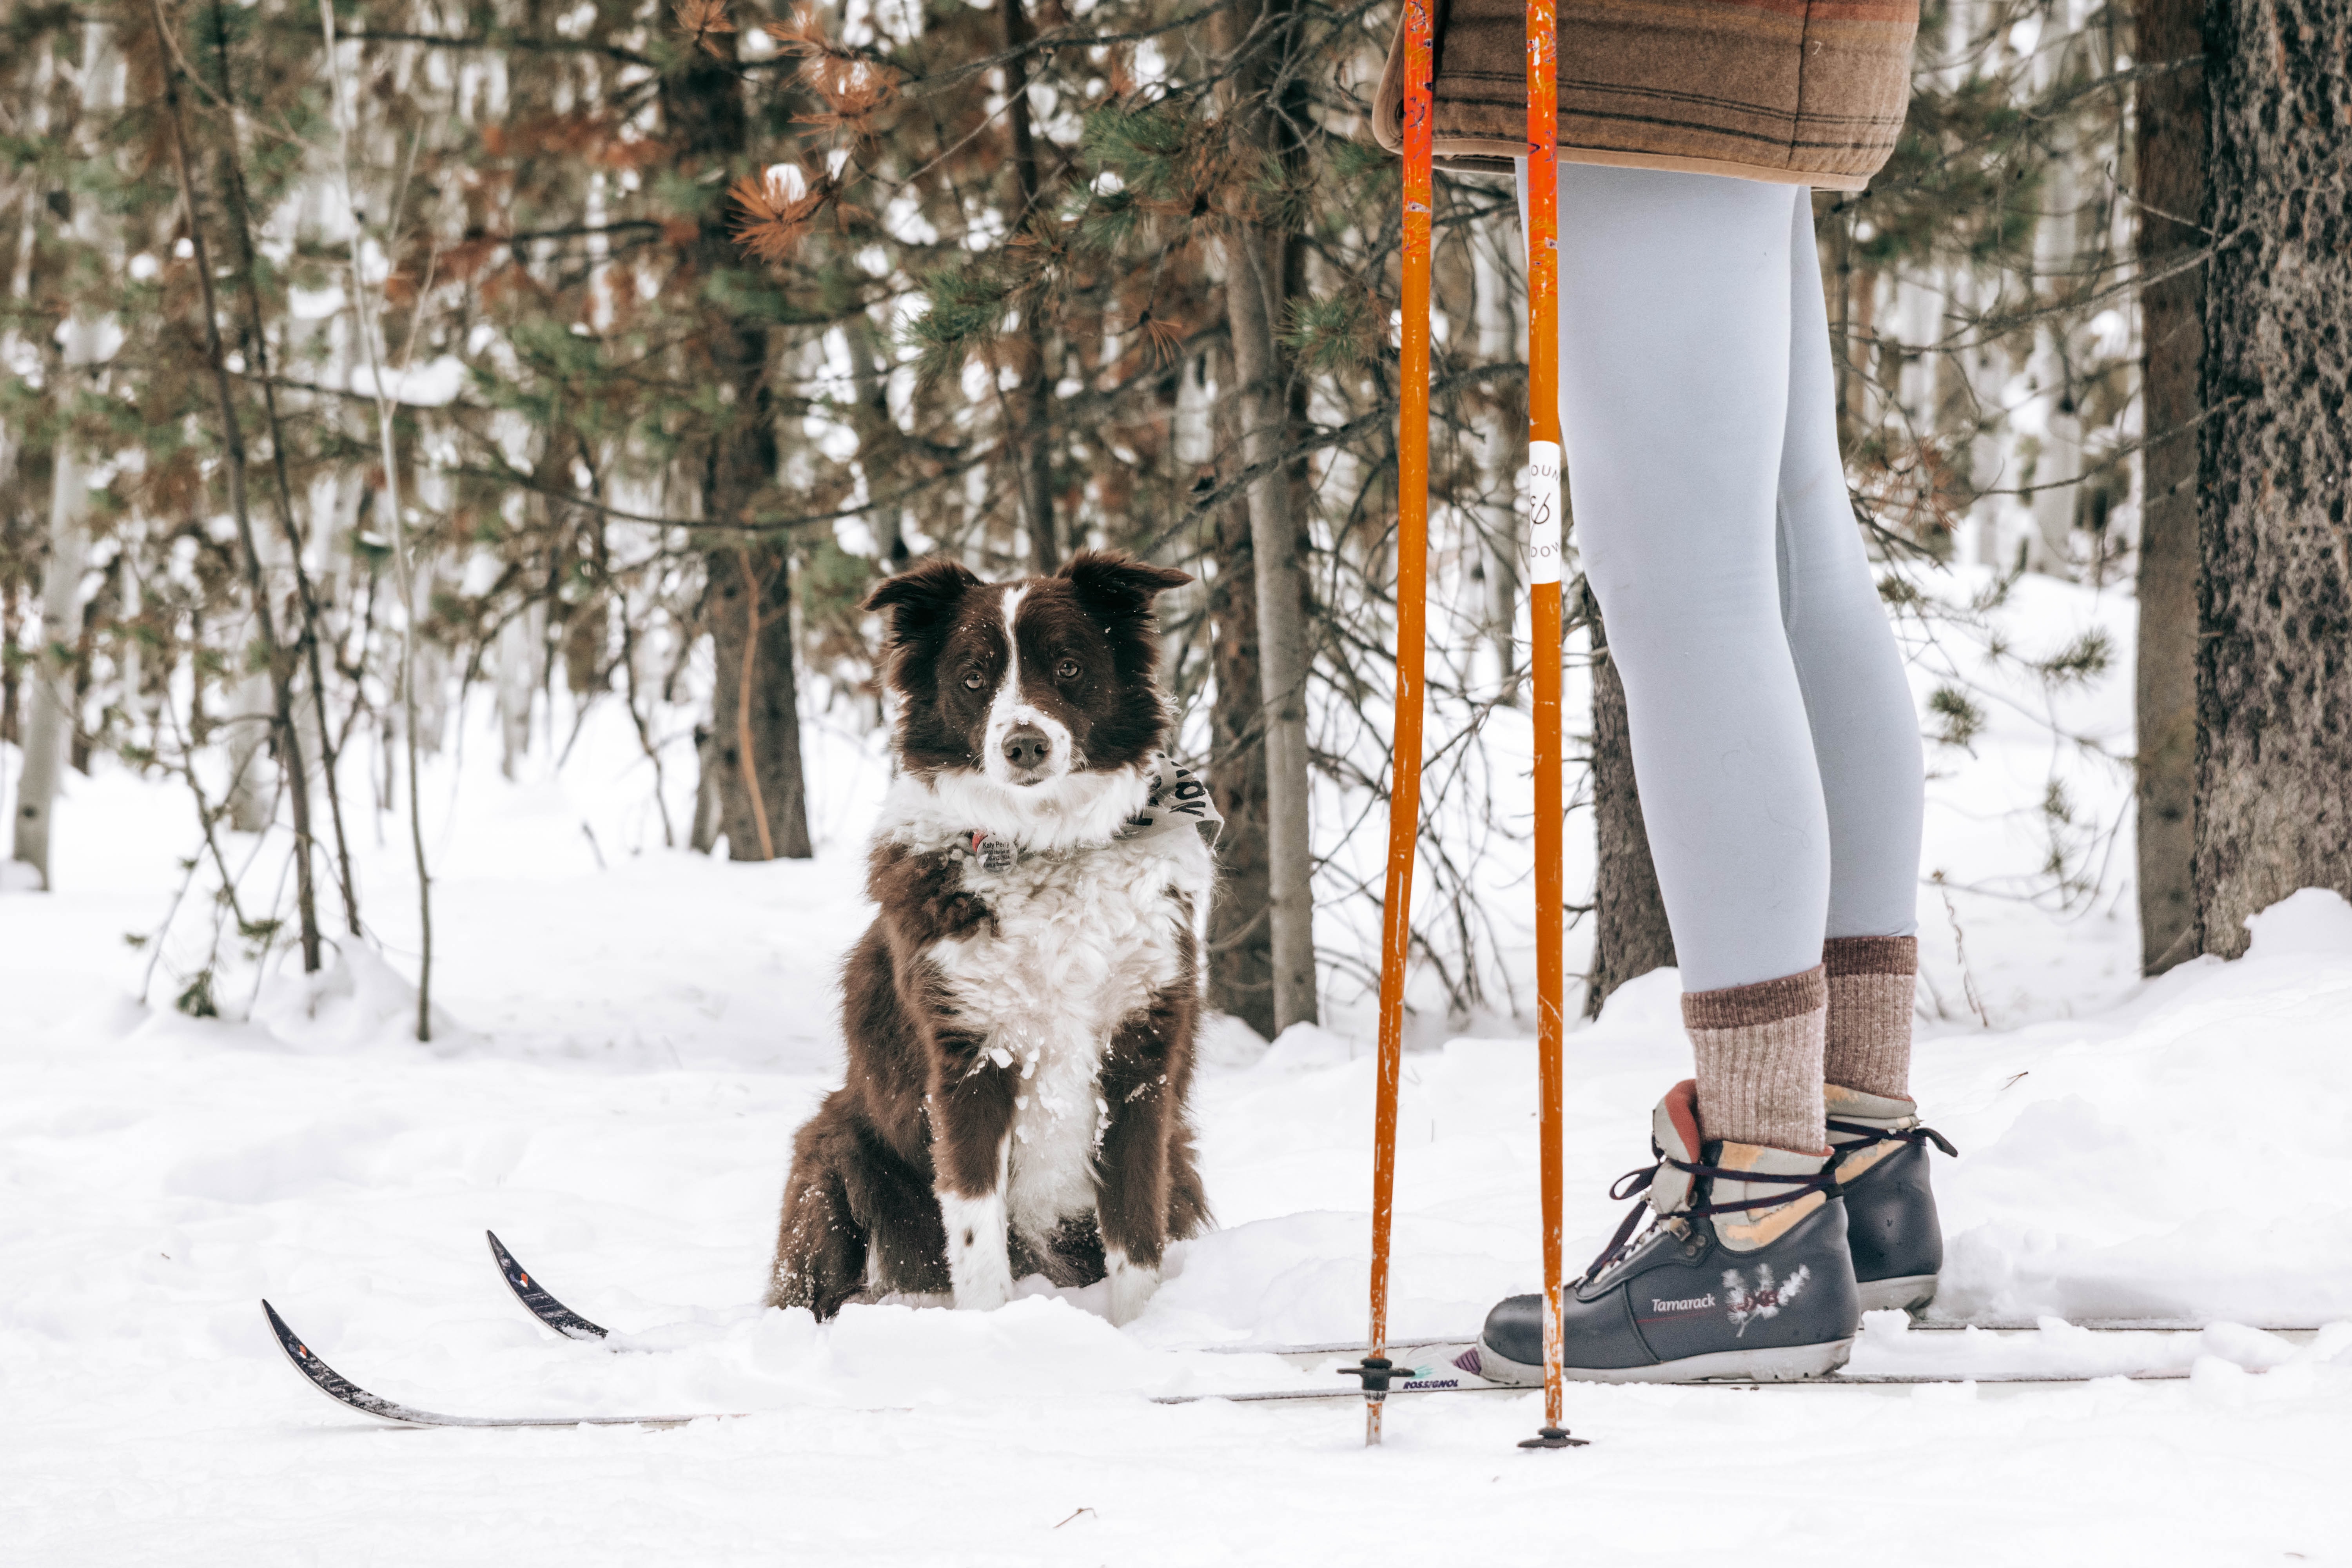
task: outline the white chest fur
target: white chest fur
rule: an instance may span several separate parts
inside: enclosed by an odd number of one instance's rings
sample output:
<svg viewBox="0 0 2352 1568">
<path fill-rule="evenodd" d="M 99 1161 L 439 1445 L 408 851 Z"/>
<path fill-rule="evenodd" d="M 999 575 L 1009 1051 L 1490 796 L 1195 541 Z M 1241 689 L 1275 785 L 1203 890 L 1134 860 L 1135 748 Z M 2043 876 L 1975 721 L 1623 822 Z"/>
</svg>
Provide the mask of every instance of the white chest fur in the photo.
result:
<svg viewBox="0 0 2352 1568">
<path fill-rule="evenodd" d="M 1104 1051 L 1120 1023 L 1179 977 L 1185 909 L 1178 895 L 1204 893 L 1212 872 L 1207 848 L 1190 829 L 1150 838 L 1028 857 L 1000 873 L 967 864 L 964 880 L 995 913 L 994 929 L 939 944 L 931 952 L 959 1013 L 984 1032 L 988 1058 L 1016 1074 L 1015 1113 L 1007 1152 L 1006 1218 L 1014 1231 L 1041 1239 L 1064 1217 L 1094 1209 L 1094 1160 L 1110 1111 L 1097 1083 Z"/>
</svg>

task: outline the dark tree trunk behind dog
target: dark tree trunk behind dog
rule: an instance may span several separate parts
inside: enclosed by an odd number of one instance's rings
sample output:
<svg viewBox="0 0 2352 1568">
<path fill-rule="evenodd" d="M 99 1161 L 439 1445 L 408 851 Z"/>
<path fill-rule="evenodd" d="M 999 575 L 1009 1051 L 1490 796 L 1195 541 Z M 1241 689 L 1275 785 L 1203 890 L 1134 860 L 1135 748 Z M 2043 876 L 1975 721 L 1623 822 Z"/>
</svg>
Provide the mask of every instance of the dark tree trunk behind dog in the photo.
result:
<svg viewBox="0 0 2352 1568">
<path fill-rule="evenodd" d="M 1212 717 L 1213 750 L 1208 779 L 1213 796 L 1226 822 L 1218 842 L 1220 881 L 1209 921 L 1208 1005 L 1240 1019 L 1268 1039 L 1276 1032 L 1273 991 L 1270 869 L 1267 856 L 1265 804 L 1266 773 L 1256 628 L 1255 561 L 1245 502 L 1238 500 L 1217 512 L 1214 521 L 1216 574 L 1210 585 L 1213 668 L 1216 696 Z M 1217 450 L 1237 453 L 1230 399 L 1218 399 Z M 1214 378 L 1221 390 L 1232 384 L 1228 361 Z"/>
<path fill-rule="evenodd" d="M 1626 704 L 1622 685 L 1607 653 L 1606 632 L 1589 587 L 1582 595 L 1593 648 L 1591 767 L 1598 847 L 1594 947 L 1587 980 L 1586 1016 L 1596 1017 L 1609 996 L 1623 984 L 1653 970 L 1675 964 L 1676 957 L 1650 848 L 1631 758 Z"/>
<path fill-rule="evenodd" d="M 2199 363 L 2201 355 L 2203 268 L 2192 268 L 2147 285 L 2142 292 L 2145 500 L 2136 589 L 2139 613 L 2136 674 L 2137 851 L 2143 969 L 2151 974 L 2194 955 L 2193 858 L 2197 728 Z M 2187 62 L 2140 79 L 2136 89 L 2137 252 L 2144 274 L 2159 276 L 2207 245 L 2197 225 L 2203 209 L 2207 117 L 2202 64 L 2205 0 L 2138 0 L 2136 54 L 2150 68 Z"/>
<path fill-rule="evenodd" d="M 2234 957 L 2248 946 L 2244 919 L 2305 886 L 2352 893 L 2352 519 L 2347 519 L 2347 473 L 2352 473 L 2352 426 L 2346 421 L 2352 311 L 2352 12 L 2339 0 L 2215 0 L 2205 67 L 2211 119 L 2206 225 L 2218 247 L 2207 269 L 2202 406 L 2212 412 L 2200 438 L 2201 546 L 2196 887 L 2201 950 Z"/>
<path fill-rule="evenodd" d="M 703 618 L 713 637 L 716 669 L 712 732 L 730 859 L 749 860 L 811 855 L 797 723 L 788 543 L 734 531 L 705 541 L 708 589 Z M 721 394 L 726 412 L 698 454 L 702 517 L 712 523 L 740 527 L 777 469 L 777 437 L 768 374 L 771 332 L 764 320 L 720 303 L 740 290 L 706 289 L 698 333 L 687 349 Z M 721 60 L 698 47 L 663 84 L 663 110 L 677 148 L 683 178 L 708 178 L 722 188 L 746 155 L 750 141 L 731 32 L 709 36 L 729 56 Z M 701 214 L 688 264 L 706 280 L 739 271 L 739 253 L 727 231 L 728 202 L 715 197 Z M 740 292 L 756 293 L 767 285 L 747 274 Z"/>
<path fill-rule="evenodd" d="M 1278 465 L 1252 481 L 1246 490 L 1253 544 L 1265 752 L 1273 1009 L 1276 1026 L 1319 1020 L 1313 928 L 1310 749 L 1306 710 L 1314 654 L 1303 533 L 1288 465 Z M 1290 368 L 1280 345 L 1287 248 L 1299 241 L 1283 224 L 1265 222 L 1254 193 L 1244 190 L 1225 216 L 1224 291 L 1242 431 L 1241 458 L 1250 468 L 1276 464 L 1293 435 Z M 1249 156 L 1295 165 L 1300 153 L 1295 131 L 1274 113 L 1273 97 L 1288 86 L 1300 38 L 1293 0 L 1265 1 L 1219 14 L 1209 25 L 1215 47 L 1234 60 L 1223 100 L 1233 144 Z"/>
<path fill-rule="evenodd" d="M 782 544 L 757 543 L 742 548 L 719 548 L 706 554 L 707 586 L 704 617 L 712 631 L 715 661 L 712 756 L 720 787 L 721 820 L 732 860 L 756 860 L 812 856 L 798 739 L 788 550 Z"/>
</svg>

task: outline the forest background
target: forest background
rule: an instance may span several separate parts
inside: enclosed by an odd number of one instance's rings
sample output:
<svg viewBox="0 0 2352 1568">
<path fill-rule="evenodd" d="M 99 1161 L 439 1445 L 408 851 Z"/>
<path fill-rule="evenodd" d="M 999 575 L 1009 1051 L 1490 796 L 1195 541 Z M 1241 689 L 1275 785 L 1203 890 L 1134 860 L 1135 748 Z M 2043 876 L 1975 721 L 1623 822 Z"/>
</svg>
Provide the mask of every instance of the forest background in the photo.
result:
<svg viewBox="0 0 2352 1568">
<path fill-rule="evenodd" d="M 235 1010 L 229 973 L 369 943 L 394 900 L 428 1033 L 432 849 L 418 782 L 477 700 L 494 707 L 508 774 L 536 747 L 562 755 L 592 711 L 625 710 L 663 844 L 755 860 L 812 854 L 804 735 L 884 723 L 863 594 L 910 558 L 946 552 L 990 577 L 1049 569 L 1082 546 L 1126 548 L 1195 574 L 1161 605 L 1167 681 L 1228 821 L 1207 945 L 1213 1004 L 1270 1035 L 1371 977 L 1374 885 L 1339 848 L 1384 809 L 1393 629 L 1398 168 L 1367 130 L 1396 6 L 1280 0 L 854 0 L 790 12 L 715 1 L 8 3 L 0 32 L 0 763 L 15 813 L 5 889 L 70 885 L 47 829 L 65 771 L 115 766 L 180 781 L 194 808 L 180 908 L 210 911 L 209 941 L 173 948 L 161 982 L 184 1012 Z M 2130 589 L 2138 599 L 2137 739 L 2126 748 L 2053 727 L 2052 751 L 2130 779 L 2137 826 L 2090 817 L 2056 767 L 2034 806 L 2048 857 L 2007 892 L 2069 910 L 2129 890 L 2148 969 L 2244 946 L 2243 917 L 2309 882 L 2352 892 L 2345 500 L 2346 7 L 2336 4 L 1945 0 L 1924 8 L 1904 139 L 1867 193 L 1815 196 L 1852 489 L 1891 611 L 1925 626 L 1984 619 L 2031 575 Z M 1429 782 L 1414 929 L 1420 1000 L 1450 1016 L 1520 1011 L 1482 876 L 1496 844 L 1528 856 L 1524 749 L 1496 742 L 1497 714 L 1524 711 L 1528 647 L 1517 562 L 1525 437 L 1523 258 L 1507 181 L 1442 179 L 1437 211 Z M 1647 862 L 1604 628 L 1571 584 L 1572 807 L 1599 868 L 1564 914 L 1591 931 L 1586 1007 L 1673 954 Z M 1989 659 L 2053 690 L 2105 675 L 2118 650 L 2096 629 L 2028 653 L 1993 640 Z M 1957 675 L 1927 698 L 1930 750 L 1968 751 L 2000 696 Z M 350 847 L 367 820 L 412 836 L 415 881 L 362 887 Z"/>
</svg>

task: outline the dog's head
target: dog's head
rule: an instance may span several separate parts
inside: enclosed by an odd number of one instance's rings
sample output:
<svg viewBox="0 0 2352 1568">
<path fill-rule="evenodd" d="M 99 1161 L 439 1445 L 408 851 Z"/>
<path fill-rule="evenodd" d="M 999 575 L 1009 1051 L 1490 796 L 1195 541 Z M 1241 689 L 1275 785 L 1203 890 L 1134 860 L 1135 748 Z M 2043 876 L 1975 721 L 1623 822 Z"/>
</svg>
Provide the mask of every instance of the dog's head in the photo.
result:
<svg viewBox="0 0 2352 1568">
<path fill-rule="evenodd" d="M 1151 605 L 1159 593 L 1192 580 L 1187 574 L 1113 552 L 1083 551 L 1054 575 L 1003 584 L 986 584 L 954 561 L 929 560 L 874 588 L 865 606 L 886 613 L 887 676 L 899 700 L 898 746 L 904 767 L 915 774 L 978 773 L 1002 787 L 1026 792 L 1079 773 L 1109 771 L 1139 763 L 1162 745 L 1168 713 L 1153 679 L 1157 657 Z"/>
</svg>

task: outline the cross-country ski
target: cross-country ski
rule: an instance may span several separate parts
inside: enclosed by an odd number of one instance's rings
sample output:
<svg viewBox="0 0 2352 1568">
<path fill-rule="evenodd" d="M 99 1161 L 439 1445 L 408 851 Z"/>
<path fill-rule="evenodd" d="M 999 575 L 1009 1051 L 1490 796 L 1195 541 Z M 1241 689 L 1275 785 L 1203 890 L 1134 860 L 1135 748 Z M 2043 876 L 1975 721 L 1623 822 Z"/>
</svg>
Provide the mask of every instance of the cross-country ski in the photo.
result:
<svg viewBox="0 0 2352 1568">
<path fill-rule="evenodd" d="M 351 1383 L 310 1349 L 269 1303 L 262 1302 L 264 1313 L 286 1357 L 306 1381 L 341 1406 L 394 1424 L 412 1426 L 486 1428 L 614 1426 L 674 1426 L 702 1419 L 724 1419 L 721 1415 L 667 1415 L 638 1416 L 603 1415 L 495 1417 L 447 1415 L 425 1411 L 379 1396 Z"/>
<path fill-rule="evenodd" d="M 670 1426 L 746 1415 L 742 1412 L 656 1415 L 601 1414 L 528 1416 L 456 1415 L 426 1411 L 371 1393 L 333 1370 L 266 1300 L 264 1314 L 288 1360 L 307 1382 L 341 1407 L 403 1426 L 477 1428 L 612 1426 Z M 1842 1387 L 1882 1388 L 1971 1384 L 2022 1387 L 2080 1384 L 2113 1378 L 2132 1382 L 2179 1381 L 2192 1374 L 2176 1346 L 2158 1352 L 2171 1366 L 2148 1366 L 2120 1363 L 2111 1371 L 2062 1373 L 2008 1366 L 1998 1346 L 1977 1364 L 1939 1373 L 1841 1370 L 1814 1379 L 1769 1382 L 1711 1380 L 1688 1386 L 1745 1391 Z M 1399 1368 L 1386 1393 L 1393 1397 L 1426 1394 L 1528 1394 L 1528 1387 L 1484 1380 L 1475 1373 L 1475 1340 L 1431 1340 L 1391 1346 Z M 1248 1405 L 1361 1398 L 1361 1388 L 1328 1386 L 1269 1390 L 1229 1390 L 1150 1394 L 1150 1404 L 1165 1405 L 1222 1401 Z M 1310 1372 L 1339 1372 L 1344 1357 L 1361 1353 L 1359 1346 L 1297 1346 L 1255 1350 L 1214 1346 L 1209 1353 L 1263 1355 Z M 2144 1331 L 2151 1339 L 2179 1339 L 2180 1331 Z M 1986 1335 L 1990 1340 L 2015 1339 L 1996 1330 Z"/>
</svg>

